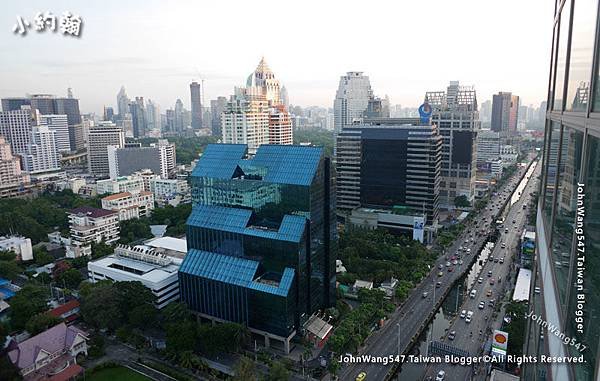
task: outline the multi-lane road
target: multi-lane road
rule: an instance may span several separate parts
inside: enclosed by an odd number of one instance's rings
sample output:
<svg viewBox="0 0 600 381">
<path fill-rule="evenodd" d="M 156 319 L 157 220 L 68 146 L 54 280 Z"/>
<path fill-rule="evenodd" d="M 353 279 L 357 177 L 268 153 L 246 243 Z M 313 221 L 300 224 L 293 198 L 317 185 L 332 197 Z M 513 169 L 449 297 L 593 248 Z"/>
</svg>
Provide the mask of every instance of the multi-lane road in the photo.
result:
<svg viewBox="0 0 600 381">
<path fill-rule="evenodd" d="M 512 289 L 514 272 L 511 275 L 512 265 L 517 255 L 519 239 L 527 221 L 527 210 L 523 210 L 523 205 L 529 205 L 531 200 L 530 193 L 536 189 L 537 184 L 536 177 L 539 172 L 539 166 L 536 166 L 525 187 L 521 192 L 521 196 L 511 205 L 507 206 L 508 212 L 504 213 L 505 222 L 499 238 L 489 256 L 481 259 L 485 261 L 479 274 L 475 277 L 475 281 L 469 287 L 467 294 L 475 290 L 475 297 L 466 296 L 459 311 L 473 311 L 472 321 L 467 322 L 460 314 L 452 321 L 445 336 L 441 338 L 434 338 L 466 351 L 472 356 L 482 355 L 484 343 L 492 336 L 488 331 L 488 327 L 499 326 L 491 318 L 494 308 L 489 302 L 493 300 L 497 303 Z M 479 376 L 483 377 L 484 366 L 466 366 L 445 364 L 428 365 L 424 379 L 433 379 L 440 370 L 445 370 L 445 380 L 452 381 L 470 380 L 477 369 Z M 455 337 L 452 341 L 449 336 L 451 332 L 455 332 Z M 482 301 L 485 308 L 478 308 Z M 504 316 L 498 316 L 496 320 L 501 320 Z"/>
<path fill-rule="evenodd" d="M 382 328 L 372 334 L 366 341 L 364 347 L 359 350 L 359 355 L 367 355 L 373 358 L 405 353 L 409 349 L 435 312 L 457 279 L 463 276 L 469 269 L 472 261 L 484 244 L 492 227 L 492 223 L 514 191 L 525 171 L 525 166 L 520 168 L 492 199 L 486 208 L 467 225 L 463 232 L 446 251 L 447 255 L 439 257 L 429 274 L 413 291 L 403 305 L 392 314 Z M 385 380 L 392 369 L 392 365 L 385 366 L 380 363 L 364 362 L 343 364 L 339 374 L 340 380 L 353 380 L 362 372 L 366 372 L 368 380 Z M 463 263 L 447 267 L 447 257 L 454 255 L 458 252 L 461 246 L 470 250 L 469 254 L 461 250 Z M 435 300 L 432 288 L 437 281 L 441 283 L 435 290 Z M 424 292 L 428 293 L 427 297 L 422 297 Z M 443 272 L 443 276 L 438 276 L 439 271 Z M 483 231 L 483 235 L 474 233 Z M 439 269 L 440 264 L 443 269 Z"/>
</svg>

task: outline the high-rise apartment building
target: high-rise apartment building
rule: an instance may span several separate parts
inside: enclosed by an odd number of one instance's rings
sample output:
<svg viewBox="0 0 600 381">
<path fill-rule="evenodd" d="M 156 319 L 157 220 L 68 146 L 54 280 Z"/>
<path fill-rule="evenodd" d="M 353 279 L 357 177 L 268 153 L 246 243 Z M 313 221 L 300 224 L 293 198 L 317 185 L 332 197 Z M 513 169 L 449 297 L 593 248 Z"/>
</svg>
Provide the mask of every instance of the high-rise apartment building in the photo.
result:
<svg viewBox="0 0 600 381">
<path fill-rule="evenodd" d="M 117 108 L 119 119 L 124 119 L 125 115 L 129 113 L 129 107 L 130 101 L 128 97 L 125 89 L 123 85 L 117 95 Z"/>
<path fill-rule="evenodd" d="M 500 92 L 497 94 L 493 95 L 491 125 L 491 129 L 496 132 L 500 132 L 503 137 L 509 137 L 514 135 L 517 131 L 519 104 L 519 97 L 509 92 Z"/>
<path fill-rule="evenodd" d="M 477 166 L 483 166 L 487 163 L 492 160 L 497 160 L 500 156 L 500 150 L 501 142 L 500 133 L 487 129 L 482 129 L 477 135 Z"/>
<path fill-rule="evenodd" d="M 67 152 L 71 151 L 71 146 L 69 134 L 69 128 L 67 115 L 43 115 L 39 116 L 38 123 L 47 126 L 50 130 L 55 132 L 56 141 L 56 145 L 59 152 Z"/>
<path fill-rule="evenodd" d="M 465 196 L 469 202 L 473 202 L 475 197 L 477 142 L 477 134 L 480 129 L 480 124 L 476 92 L 473 86 L 460 86 L 458 81 L 451 81 L 445 92 L 441 91 L 426 92 L 425 102 L 431 106 L 433 111 L 431 121 L 438 126 L 443 140 L 440 192 L 440 205 L 447 208 L 452 208 L 456 197 Z"/>
<path fill-rule="evenodd" d="M 112 146 L 108 147 L 109 174 L 112 179 L 122 176 L 127 176 L 144 169 L 150 169 L 153 173 L 166 179 L 174 171 L 176 162 L 175 153 L 175 145 L 166 140 L 160 139 L 157 144 L 152 144 L 148 147 L 137 146 L 129 147 L 122 147 Z"/>
<path fill-rule="evenodd" d="M 0 115 L 0 135 L 4 136 L 11 147 L 13 155 L 19 155 L 26 154 L 31 140 L 32 130 L 34 122 L 32 111 L 29 105 L 23 105 L 19 110 L 3 111 Z"/>
<path fill-rule="evenodd" d="M 146 126 L 148 131 L 156 130 L 160 131 L 161 127 L 160 108 L 158 104 L 149 99 L 146 103 Z"/>
<path fill-rule="evenodd" d="M 100 178 L 109 176 L 110 170 L 109 163 L 108 146 L 114 146 L 121 149 L 125 144 L 125 137 L 122 127 L 117 127 L 114 123 L 104 121 L 95 126 L 91 127 L 89 131 L 88 142 L 88 165 L 90 174 Z"/>
<path fill-rule="evenodd" d="M 129 105 L 129 111 L 131 115 L 132 121 L 133 137 L 135 138 L 144 137 L 146 134 L 146 113 L 144 101 L 143 97 L 136 97 L 134 102 L 133 100 Z"/>
<path fill-rule="evenodd" d="M 201 84 L 195 81 L 193 81 L 190 85 L 191 112 L 191 125 L 193 129 L 197 130 L 202 128 L 202 103 L 201 90 L 202 92 Z"/>
<path fill-rule="evenodd" d="M 211 100 L 210 104 L 211 108 L 210 107 L 211 117 L 211 128 L 212 136 L 222 137 L 221 121 L 222 115 L 225 110 L 227 106 L 227 97 L 220 96 L 215 100 Z"/>
<path fill-rule="evenodd" d="M 322 148 L 284 145 L 262 145 L 252 159 L 247 159 L 248 147 L 244 145 L 214 144 L 207 147 L 193 173 L 191 179 L 194 206 L 187 223 L 188 253 L 179 271 L 181 299 L 194 311 L 203 317 L 220 321 L 232 321 L 246 325 L 250 331 L 284 343 L 285 352 L 289 352 L 291 340 L 313 313 L 335 304 L 335 257 L 333 253 L 336 237 L 332 179 L 329 159 L 325 157 Z"/>
<path fill-rule="evenodd" d="M 600 37 L 597 29 L 599 1 L 563 1 L 556 1 L 553 26 L 553 39 L 548 89 L 547 108 L 545 115 L 545 139 L 541 164 L 541 181 L 536 213 L 536 254 L 534 258 L 532 284 L 528 309 L 541 318 L 545 325 L 528 318 L 528 332 L 524 350 L 525 355 L 545 355 L 555 357 L 583 355 L 584 363 L 539 363 L 526 365 L 522 374 L 524 380 L 598 380 L 600 376 L 600 326 L 597 321 L 600 314 L 600 280 L 598 273 L 600 256 L 600 122 L 595 116 L 600 110 L 600 79 L 598 72 Z M 550 325 L 555 326 L 555 331 L 550 331 Z"/>
<path fill-rule="evenodd" d="M 403 208 L 404 213 L 418 213 L 426 216 L 425 224 L 435 228 L 438 222 L 440 175 L 442 155 L 442 140 L 437 126 L 433 124 L 425 124 L 416 118 L 374 118 L 353 126 L 344 128 L 336 137 L 336 194 L 338 211 L 342 214 L 347 215 L 357 208 L 381 208 L 386 209 Z"/>
<path fill-rule="evenodd" d="M 334 128 L 337 133 L 347 126 L 351 126 L 356 121 L 362 120 L 363 114 L 367 109 L 369 101 L 373 96 L 373 94 L 368 76 L 363 75 L 363 72 L 347 72 L 346 76 L 341 76 L 338 88 L 334 102 Z"/>
<path fill-rule="evenodd" d="M 23 192 L 30 181 L 29 175 L 21 172 L 21 168 L 20 161 L 18 157 L 13 156 L 10 145 L 6 140 L 4 136 L 0 135 L 0 198 L 17 196 Z"/>
<path fill-rule="evenodd" d="M 95 208 L 84 206 L 69 211 L 68 216 L 70 231 L 70 241 L 66 248 L 66 257 L 71 258 L 75 258 L 83 256 L 91 256 L 91 244 L 103 242 L 109 244 L 111 244 L 119 240 L 119 234 L 120 230 L 119 223 L 119 213 L 115 211 Z"/>
<path fill-rule="evenodd" d="M 274 105 L 269 108 L 269 144 L 289 145 L 293 144 L 293 136 L 292 123 L 289 112 L 288 112 L 283 104 L 277 104 L 279 105 Z"/>
<path fill-rule="evenodd" d="M 188 125 L 185 123 L 184 119 L 184 115 L 185 111 L 182 100 L 177 98 L 174 110 L 174 127 L 173 131 L 181 134 Z"/>
<path fill-rule="evenodd" d="M 58 152 L 56 135 L 55 131 L 51 130 L 46 125 L 41 125 L 32 127 L 32 132 L 31 141 L 28 147 L 26 154 L 22 155 L 23 159 L 24 169 L 31 174 L 36 174 L 56 171 L 60 170 L 60 156 Z"/>
</svg>

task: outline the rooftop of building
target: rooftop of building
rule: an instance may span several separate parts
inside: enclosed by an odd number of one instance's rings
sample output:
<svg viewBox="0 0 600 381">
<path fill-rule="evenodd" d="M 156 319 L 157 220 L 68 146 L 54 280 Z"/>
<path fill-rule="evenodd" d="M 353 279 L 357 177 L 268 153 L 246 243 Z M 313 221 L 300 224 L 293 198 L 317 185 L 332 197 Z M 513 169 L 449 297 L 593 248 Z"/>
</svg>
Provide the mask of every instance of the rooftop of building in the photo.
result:
<svg viewBox="0 0 600 381">
<path fill-rule="evenodd" d="M 259 147 L 254 157 L 246 160 L 247 152 L 247 145 L 237 144 L 210 144 L 205 150 L 193 172 L 191 177 L 205 177 L 223 179 L 249 179 L 275 183 L 307 186 L 311 184 L 315 175 L 324 150 L 319 147 L 292 145 L 263 145 Z"/>
<path fill-rule="evenodd" d="M 165 255 L 178 258 L 182 258 L 186 255 L 187 251 L 187 243 L 186 239 L 177 238 L 171 237 L 165 236 L 167 237 L 160 237 L 151 239 L 145 242 L 144 245 L 157 249 L 164 249 Z"/>
<path fill-rule="evenodd" d="M 94 218 L 99 218 L 108 216 L 118 214 L 118 212 L 109 210 L 96 208 L 85 206 L 70 210 L 69 214 L 76 215 L 85 215 Z"/>
<path fill-rule="evenodd" d="M 112 254 L 110 255 L 88 263 L 88 270 L 100 269 L 104 269 L 116 272 L 127 276 L 132 280 L 136 280 L 142 282 L 157 283 L 167 279 L 178 272 L 179 264 L 172 262 L 166 265 L 158 264 Z"/>
</svg>

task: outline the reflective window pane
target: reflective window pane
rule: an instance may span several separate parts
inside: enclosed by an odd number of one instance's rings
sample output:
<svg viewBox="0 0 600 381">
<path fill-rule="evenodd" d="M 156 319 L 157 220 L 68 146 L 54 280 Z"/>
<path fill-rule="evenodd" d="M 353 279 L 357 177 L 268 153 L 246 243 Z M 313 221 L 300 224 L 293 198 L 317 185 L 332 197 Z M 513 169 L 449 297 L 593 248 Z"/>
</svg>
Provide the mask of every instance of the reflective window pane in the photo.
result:
<svg viewBox="0 0 600 381">
<path fill-rule="evenodd" d="M 555 192 L 557 169 L 560 135 L 560 127 L 559 123 L 551 122 L 549 134 L 550 134 L 549 143 L 547 147 L 546 160 L 547 164 L 546 167 L 544 197 L 544 217 L 546 221 L 546 226 L 550 226 L 551 221 L 553 197 Z"/>
<path fill-rule="evenodd" d="M 563 127 L 561 149 L 558 170 L 558 186 L 556 190 L 556 211 L 552 228 L 552 259 L 560 302 L 564 310 L 566 305 L 567 291 L 569 287 L 568 281 L 569 271 L 571 264 L 571 248 L 577 204 L 577 185 L 581 168 L 581 158 L 583 139 L 583 133 L 568 127 Z"/>
<path fill-rule="evenodd" d="M 596 25 L 596 18 L 598 3 L 596 0 L 576 0 L 573 11 L 573 21 L 571 41 L 571 47 L 569 63 L 569 76 L 565 109 L 573 111 L 586 111 L 589 97 L 589 88 L 593 56 L 594 40 Z"/>
<path fill-rule="evenodd" d="M 564 85 L 566 70 L 566 65 L 568 42 L 571 1 L 569 0 L 564 5 L 561 13 L 559 31 L 558 52 L 556 68 L 556 80 L 554 97 L 553 110 L 563 110 L 563 97 Z"/>
</svg>

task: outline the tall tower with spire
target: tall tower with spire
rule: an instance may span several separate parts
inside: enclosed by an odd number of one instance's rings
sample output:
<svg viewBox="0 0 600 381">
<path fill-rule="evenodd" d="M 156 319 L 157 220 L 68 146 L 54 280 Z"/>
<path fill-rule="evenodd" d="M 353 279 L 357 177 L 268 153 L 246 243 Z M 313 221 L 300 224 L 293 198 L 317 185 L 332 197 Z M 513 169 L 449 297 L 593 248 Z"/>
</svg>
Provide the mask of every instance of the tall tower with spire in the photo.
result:
<svg viewBox="0 0 600 381">
<path fill-rule="evenodd" d="M 262 57 L 255 71 L 248 76 L 246 84 L 248 91 L 254 94 L 261 94 L 266 97 L 267 101 L 273 106 L 281 104 L 280 84 L 272 71 L 265 61 L 264 57 Z"/>
</svg>

